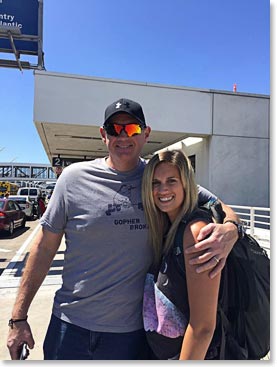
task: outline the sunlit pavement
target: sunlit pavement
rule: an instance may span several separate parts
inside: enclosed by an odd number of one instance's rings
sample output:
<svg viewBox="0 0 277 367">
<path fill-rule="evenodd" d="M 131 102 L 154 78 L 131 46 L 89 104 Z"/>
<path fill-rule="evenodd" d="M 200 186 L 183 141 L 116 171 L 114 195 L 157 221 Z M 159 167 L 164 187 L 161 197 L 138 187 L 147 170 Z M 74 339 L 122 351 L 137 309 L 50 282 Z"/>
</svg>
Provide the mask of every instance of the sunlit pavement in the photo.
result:
<svg viewBox="0 0 277 367">
<path fill-rule="evenodd" d="M 61 283 L 61 274 L 62 270 L 65 245 L 63 240 L 56 256 L 55 257 L 49 272 L 45 280 L 36 295 L 31 305 L 28 316 L 28 321 L 32 330 L 35 342 L 35 346 L 33 350 L 30 350 L 30 354 L 27 360 L 43 360 L 43 353 L 42 349 L 44 339 L 51 315 L 53 298 L 56 290 L 58 289 Z M 0 345 L 0 360 L 10 360 L 9 352 L 6 346 L 6 342 L 8 330 L 8 319 L 10 319 L 12 307 L 14 303 L 20 279 L 27 257 L 29 247 L 26 247 L 25 251 L 18 253 L 9 264 L 0 277 L 0 293 L 1 301 L 0 326 L 2 343 Z"/>
<path fill-rule="evenodd" d="M 36 295 L 31 305 L 28 316 L 28 320 L 31 327 L 36 344 L 33 350 L 30 350 L 29 360 L 43 360 L 43 354 L 42 349 L 44 339 L 49 322 L 51 314 L 53 298 L 56 290 L 58 289 L 61 283 L 61 275 L 63 264 L 63 260 L 65 245 L 63 239 L 58 252 L 55 257 L 49 272 L 45 280 Z M 0 294 L 1 300 L 0 327 L 4 341 L 0 346 L 0 360 L 11 360 L 6 345 L 8 329 L 8 320 L 10 317 L 11 311 L 16 295 L 21 276 L 28 254 L 30 241 L 25 246 L 24 250 L 20 249 L 0 277 Z M 270 232 L 267 230 L 255 230 L 255 237 L 263 248 L 264 246 L 270 257 Z M 268 354 L 264 359 L 270 359 Z"/>
</svg>

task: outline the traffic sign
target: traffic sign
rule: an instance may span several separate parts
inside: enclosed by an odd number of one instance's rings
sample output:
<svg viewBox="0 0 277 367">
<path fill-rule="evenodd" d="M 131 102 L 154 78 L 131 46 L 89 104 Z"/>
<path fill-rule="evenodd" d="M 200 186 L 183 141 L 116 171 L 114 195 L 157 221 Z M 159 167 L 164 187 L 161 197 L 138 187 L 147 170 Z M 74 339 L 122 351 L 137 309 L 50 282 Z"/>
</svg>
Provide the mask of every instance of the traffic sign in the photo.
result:
<svg viewBox="0 0 277 367">
<path fill-rule="evenodd" d="M 55 167 L 65 167 L 70 165 L 70 164 L 86 160 L 87 159 L 75 158 L 67 158 L 57 157 L 53 157 L 52 160 L 52 166 Z"/>
</svg>

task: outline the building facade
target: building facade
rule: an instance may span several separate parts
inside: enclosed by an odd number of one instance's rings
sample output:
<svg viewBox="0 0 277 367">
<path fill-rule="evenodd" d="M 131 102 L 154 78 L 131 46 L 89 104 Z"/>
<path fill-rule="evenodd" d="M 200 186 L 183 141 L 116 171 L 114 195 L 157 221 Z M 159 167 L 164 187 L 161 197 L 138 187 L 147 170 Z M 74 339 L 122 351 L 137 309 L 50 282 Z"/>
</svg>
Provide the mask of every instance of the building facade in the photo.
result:
<svg viewBox="0 0 277 367">
<path fill-rule="evenodd" d="M 55 158 L 64 161 L 88 159 L 104 156 L 108 153 L 99 135 L 99 128 L 103 123 L 104 111 L 107 105 L 122 97 L 135 100 L 142 104 L 147 123 L 153 129 L 142 155 L 147 157 L 159 150 L 189 137 L 203 138 L 197 143 L 189 146 L 181 144 L 186 153 L 194 159 L 197 182 L 218 195 L 224 202 L 235 205 L 243 205 L 269 207 L 270 127 L 270 96 L 235 92 L 180 87 L 73 75 L 35 71 L 35 82 L 34 121 L 50 162 Z"/>
</svg>

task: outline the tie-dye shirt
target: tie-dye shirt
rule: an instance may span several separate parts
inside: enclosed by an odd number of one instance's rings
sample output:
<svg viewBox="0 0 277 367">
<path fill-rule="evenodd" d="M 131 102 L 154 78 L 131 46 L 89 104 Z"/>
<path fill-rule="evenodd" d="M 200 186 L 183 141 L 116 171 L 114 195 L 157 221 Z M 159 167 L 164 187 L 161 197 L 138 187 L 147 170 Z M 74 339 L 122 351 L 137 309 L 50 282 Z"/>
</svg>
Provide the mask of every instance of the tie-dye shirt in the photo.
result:
<svg viewBox="0 0 277 367">
<path fill-rule="evenodd" d="M 163 258 L 158 271 L 149 271 L 146 278 L 145 284 L 143 310 L 144 325 L 149 343 L 155 355 L 160 359 L 178 359 L 182 345 L 184 335 L 189 319 L 189 306 L 185 270 L 182 238 L 183 240 L 183 231 L 176 231 L 180 234 L 175 236 L 174 244 L 170 252 Z M 186 219 L 182 219 L 185 224 L 193 220 L 201 219 L 211 223 L 211 216 L 201 210 L 197 209 Z"/>
</svg>

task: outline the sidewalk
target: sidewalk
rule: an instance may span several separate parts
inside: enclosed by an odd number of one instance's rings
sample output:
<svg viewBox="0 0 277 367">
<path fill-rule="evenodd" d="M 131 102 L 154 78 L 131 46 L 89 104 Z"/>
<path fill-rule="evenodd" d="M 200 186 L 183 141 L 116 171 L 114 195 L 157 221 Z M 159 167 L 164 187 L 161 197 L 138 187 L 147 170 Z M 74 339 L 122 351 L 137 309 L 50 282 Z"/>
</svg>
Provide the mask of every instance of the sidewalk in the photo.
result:
<svg viewBox="0 0 277 367">
<path fill-rule="evenodd" d="M 57 254 L 55 257 L 49 272 L 45 280 L 36 295 L 31 305 L 28 316 L 28 321 L 31 326 L 35 343 L 34 349 L 30 350 L 30 354 L 27 360 L 43 360 L 43 352 L 42 348 L 44 339 L 50 319 L 53 299 L 56 291 L 59 287 L 61 283 L 61 274 L 63 263 L 63 258 L 65 247 L 64 238 Z M 29 247 L 27 247 L 24 252 L 15 258 L 8 266 L 0 277 L 0 295 L 1 301 L 0 326 L 0 330 L 2 330 L 0 350 L 0 360 L 10 360 L 9 352 L 6 346 L 6 342 L 8 330 L 8 320 L 11 314 L 11 310 L 15 299 L 23 268 L 28 255 Z M 268 252 L 270 257 L 270 246 L 269 233 L 260 232 L 254 234 L 258 241 Z M 269 359 L 268 355 L 263 359 Z"/>
<path fill-rule="evenodd" d="M 31 305 L 28 315 L 28 320 L 32 330 L 35 342 L 35 346 L 33 350 L 30 350 L 30 354 L 27 360 L 43 360 L 43 352 L 42 350 L 44 338 L 46 333 L 50 318 L 52 309 L 52 304 L 55 292 L 59 287 L 61 283 L 61 271 L 63 263 L 63 257 L 65 245 L 63 240 L 56 256 L 55 257 L 49 272 L 45 280 L 36 295 Z M 26 255 L 29 249 L 28 247 L 18 260 L 8 269 L 6 269 L 0 277 L 0 296 L 1 300 L 0 327 L 1 332 L 0 360 L 10 360 L 10 356 L 6 344 L 7 336 L 9 328 L 7 324 L 11 314 L 12 307 L 14 303 L 21 275 L 26 259 Z"/>
</svg>

